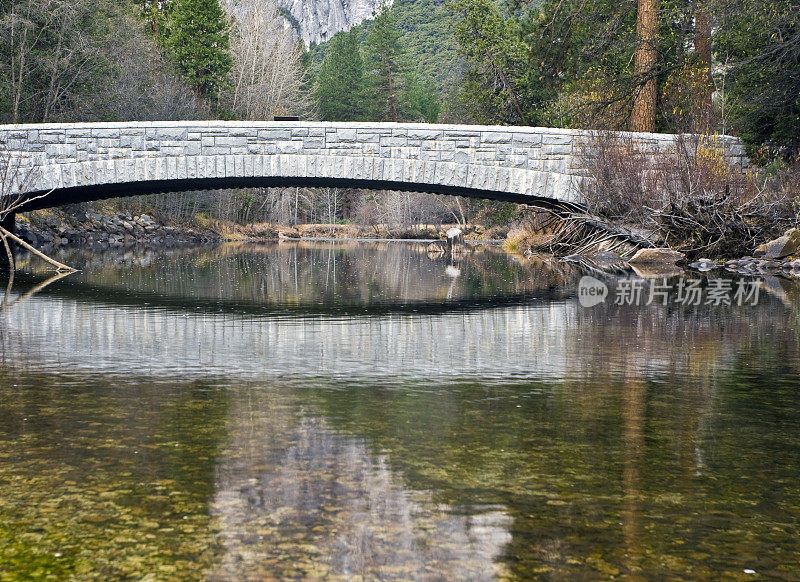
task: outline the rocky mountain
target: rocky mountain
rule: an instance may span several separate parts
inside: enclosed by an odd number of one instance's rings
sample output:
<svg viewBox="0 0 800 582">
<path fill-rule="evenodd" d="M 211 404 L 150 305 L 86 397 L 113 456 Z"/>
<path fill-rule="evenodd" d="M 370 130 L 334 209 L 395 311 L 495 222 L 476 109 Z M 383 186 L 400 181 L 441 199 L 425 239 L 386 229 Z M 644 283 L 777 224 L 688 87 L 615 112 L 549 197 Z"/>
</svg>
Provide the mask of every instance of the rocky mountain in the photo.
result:
<svg viewBox="0 0 800 582">
<path fill-rule="evenodd" d="M 314 43 L 319 44 L 328 40 L 341 30 L 347 30 L 367 19 L 371 18 L 384 2 L 380 0 L 279 0 L 282 14 L 304 42 L 308 45 Z M 391 1 L 385 3 L 390 6 Z"/>
</svg>

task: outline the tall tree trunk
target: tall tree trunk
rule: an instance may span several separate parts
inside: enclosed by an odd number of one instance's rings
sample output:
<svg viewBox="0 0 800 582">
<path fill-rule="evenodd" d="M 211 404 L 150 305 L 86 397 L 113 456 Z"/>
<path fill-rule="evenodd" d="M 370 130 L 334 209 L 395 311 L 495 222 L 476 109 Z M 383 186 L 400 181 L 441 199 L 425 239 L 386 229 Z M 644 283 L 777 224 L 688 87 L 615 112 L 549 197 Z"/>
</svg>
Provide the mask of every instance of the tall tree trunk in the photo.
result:
<svg viewBox="0 0 800 582">
<path fill-rule="evenodd" d="M 709 133 L 711 129 L 712 108 L 711 47 L 710 0 L 696 0 L 695 19 L 695 28 L 694 43 L 702 80 L 697 97 L 697 108 L 694 131 L 698 133 Z"/>
<path fill-rule="evenodd" d="M 637 44 L 635 56 L 635 72 L 638 86 L 635 97 L 630 123 L 630 130 L 636 132 L 655 132 L 657 90 L 656 83 L 655 68 L 657 61 L 657 52 L 656 45 L 658 33 L 658 0 L 638 0 L 637 21 Z"/>
<path fill-rule="evenodd" d="M 391 69 L 391 65 L 387 63 L 386 68 L 386 73 L 387 77 L 388 87 L 389 112 L 390 120 L 395 123 L 397 122 L 397 114 L 396 101 L 394 93 L 393 79 L 393 75 Z"/>
<path fill-rule="evenodd" d="M 28 43 L 28 30 L 31 17 L 31 10 L 32 2 L 27 2 L 27 12 L 24 21 L 15 13 L 16 3 L 13 2 L 11 12 L 11 43 L 12 61 L 11 65 L 13 96 L 13 104 L 12 121 L 15 125 L 20 122 L 20 109 L 26 73 L 26 57 L 29 50 Z M 17 41 L 16 38 L 17 23 L 22 22 L 21 40 Z"/>
</svg>

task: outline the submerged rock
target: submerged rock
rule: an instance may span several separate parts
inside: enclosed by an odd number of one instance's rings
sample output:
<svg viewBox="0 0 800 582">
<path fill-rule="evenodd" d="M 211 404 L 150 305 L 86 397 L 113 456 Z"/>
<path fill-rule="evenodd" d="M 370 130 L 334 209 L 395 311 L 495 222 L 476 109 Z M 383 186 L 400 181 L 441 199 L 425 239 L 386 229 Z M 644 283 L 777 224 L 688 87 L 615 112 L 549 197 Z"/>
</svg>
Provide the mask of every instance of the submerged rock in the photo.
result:
<svg viewBox="0 0 800 582">
<path fill-rule="evenodd" d="M 624 266 L 624 261 L 615 252 L 604 250 L 602 250 L 588 255 L 586 259 L 592 263 L 597 268 L 601 270 L 616 270 Z"/>
<path fill-rule="evenodd" d="M 681 261 L 685 258 L 684 254 L 668 248 L 648 248 L 640 249 L 629 261 L 630 265 L 639 264 L 650 264 L 673 265 Z"/>
<path fill-rule="evenodd" d="M 700 258 L 699 260 L 688 265 L 692 268 L 702 272 L 709 271 L 716 269 L 722 266 L 710 259 L 704 258 Z"/>
</svg>

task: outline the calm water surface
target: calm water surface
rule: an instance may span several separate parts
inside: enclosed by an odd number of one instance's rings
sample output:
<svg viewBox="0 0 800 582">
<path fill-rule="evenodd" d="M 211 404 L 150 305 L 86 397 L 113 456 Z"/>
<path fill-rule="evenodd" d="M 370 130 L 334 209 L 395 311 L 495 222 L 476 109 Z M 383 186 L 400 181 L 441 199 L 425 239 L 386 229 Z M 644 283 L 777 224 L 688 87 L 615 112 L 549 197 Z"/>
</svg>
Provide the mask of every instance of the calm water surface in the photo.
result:
<svg viewBox="0 0 800 582">
<path fill-rule="evenodd" d="M 738 579 L 800 580 L 800 352 L 798 286 L 774 278 L 762 281 L 757 306 L 613 305 L 613 300 L 585 309 L 576 301 L 580 271 L 540 260 L 516 259 L 488 246 L 455 258 L 427 255 L 424 244 L 319 242 L 182 250 L 66 251 L 59 258 L 83 270 L 46 285 L 49 274 L 33 260 L 17 277 L 0 314 L 0 579 L 148 580 L 395 579 L 449 580 Z"/>
</svg>

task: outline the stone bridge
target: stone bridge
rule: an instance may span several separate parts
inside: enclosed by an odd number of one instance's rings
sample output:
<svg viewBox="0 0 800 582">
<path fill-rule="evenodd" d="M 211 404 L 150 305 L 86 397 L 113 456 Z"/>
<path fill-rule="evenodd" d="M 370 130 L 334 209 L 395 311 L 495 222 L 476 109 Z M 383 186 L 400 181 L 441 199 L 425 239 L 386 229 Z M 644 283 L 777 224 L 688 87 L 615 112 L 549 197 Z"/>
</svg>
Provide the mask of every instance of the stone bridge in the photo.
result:
<svg viewBox="0 0 800 582">
<path fill-rule="evenodd" d="M 226 188 L 282 186 L 324 186 L 400 190 L 459 195 L 523 203 L 581 203 L 580 185 L 588 178 L 593 133 L 588 131 L 546 128 L 372 123 L 196 121 L 19 125 L 0 125 L 0 138 L 11 161 L 5 172 L 5 195 L 32 197 L 48 192 L 47 196 L 28 203 L 26 210 L 95 199 L 162 192 Z M 616 134 L 631 137 L 642 151 L 655 157 L 674 150 L 677 136 L 662 134 Z M 746 165 L 742 147 L 737 139 L 724 136 L 717 139 L 731 163 Z"/>
</svg>

